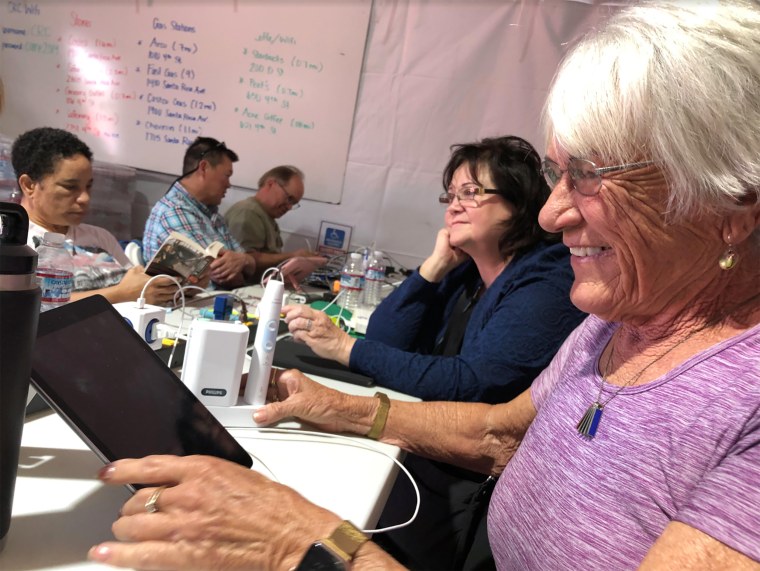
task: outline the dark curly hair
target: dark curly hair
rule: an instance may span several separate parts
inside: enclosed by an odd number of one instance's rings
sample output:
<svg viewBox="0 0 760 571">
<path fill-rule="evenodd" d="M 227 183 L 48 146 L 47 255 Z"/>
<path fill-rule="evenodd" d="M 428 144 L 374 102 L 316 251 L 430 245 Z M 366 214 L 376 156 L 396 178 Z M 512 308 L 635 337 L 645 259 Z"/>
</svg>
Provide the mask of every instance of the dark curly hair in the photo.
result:
<svg viewBox="0 0 760 571">
<path fill-rule="evenodd" d="M 17 179 L 24 174 L 28 175 L 33 181 L 39 181 L 44 177 L 54 173 L 57 164 L 60 160 L 82 155 L 91 162 L 94 157 L 89 147 L 75 135 L 62 129 L 47 127 L 42 127 L 30 130 L 17 137 L 13 144 L 11 155 L 12 163 Z"/>
<path fill-rule="evenodd" d="M 472 180 L 482 186 L 478 178 L 478 172 L 487 172 L 490 176 L 494 187 L 502 197 L 512 205 L 514 212 L 512 217 L 504 223 L 504 231 L 499 240 L 499 249 L 504 258 L 524 253 L 541 241 L 559 242 L 559 234 L 548 233 L 539 226 L 538 214 L 551 192 L 542 174 L 540 157 L 531 144 L 518 136 L 506 136 L 494 138 L 487 138 L 475 143 L 453 145 L 451 157 L 443 173 L 443 183 L 444 191 L 448 189 L 455 172 L 461 165 L 467 165 Z"/>
</svg>

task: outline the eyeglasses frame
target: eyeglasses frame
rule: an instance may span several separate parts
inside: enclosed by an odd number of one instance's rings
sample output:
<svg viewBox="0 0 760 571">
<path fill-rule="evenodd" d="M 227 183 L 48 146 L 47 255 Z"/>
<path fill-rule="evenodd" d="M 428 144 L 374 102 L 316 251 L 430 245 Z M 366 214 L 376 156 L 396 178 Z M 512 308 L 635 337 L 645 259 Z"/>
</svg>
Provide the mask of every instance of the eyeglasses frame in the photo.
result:
<svg viewBox="0 0 760 571">
<path fill-rule="evenodd" d="M 575 157 L 571 157 L 568 163 L 573 160 L 586 162 L 592 165 L 594 170 L 595 175 L 599 178 L 599 185 L 593 193 L 589 193 L 579 190 L 572 175 L 570 178 L 573 189 L 583 196 L 596 196 L 601 188 L 603 175 L 612 172 L 627 170 L 647 166 L 654 164 L 651 160 L 635 162 L 603 167 L 598 167 L 592 160 Z M 548 161 L 555 164 L 559 168 L 559 164 L 552 160 L 545 157 L 542 162 L 542 172 L 551 190 L 553 190 L 565 174 L 569 172 L 569 168 L 565 169 L 559 169 L 560 175 L 554 183 L 549 180 L 545 163 Z"/>
<path fill-rule="evenodd" d="M 225 142 L 221 141 L 214 145 L 201 152 L 198 159 L 198 166 L 200 163 L 208 153 L 218 150 L 227 150 Z"/>
<path fill-rule="evenodd" d="M 460 198 L 459 193 L 452 193 L 448 191 L 443 191 L 438 198 L 439 203 L 447 205 L 453 203 L 455 197 L 461 204 L 462 199 Z M 478 189 L 473 198 L 487 194 L 502 194 L 498 189 L 491 189 L 476 185 L 471 185 Z M 480 204 L 475 201 L 476 207 Z"/>
<path fill-rule="evenodd" d="M 289 205 L 291 210 L 297 209 L 301 206 L 299 201 L 295 201 L 292 195 L 288 192 L 283 183 L 278 180 L 273 178 L 272 180 L 281 188 L 287 197 L 287 201 Z"/>
<path fill-rule="evenodd" d="M 196 172 L 200 167 L 200 165 L 205 156 L 210 152 L 215 151 L 220 149 L 225 151 L 228 150 L 224 141 L 221 141 L 209 147 L 200 153 L 196 166 L 190 170 L 184 173 L 175 179 L 169 188 L 173 187 L 175 184 L 184 178 Z"/>
</svg>

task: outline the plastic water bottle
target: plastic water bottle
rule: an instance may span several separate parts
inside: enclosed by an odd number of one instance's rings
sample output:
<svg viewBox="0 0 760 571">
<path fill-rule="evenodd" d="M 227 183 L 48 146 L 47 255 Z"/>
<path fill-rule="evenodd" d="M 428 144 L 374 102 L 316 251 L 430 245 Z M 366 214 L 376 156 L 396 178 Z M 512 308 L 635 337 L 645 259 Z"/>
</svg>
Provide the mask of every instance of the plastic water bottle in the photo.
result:
<svg viewBox="0 0 760 571">
<path fill-rule="evenodd" d="M 12 141 L 0 135 L 0 201 L 12 202 L 17 204 L 21 202 L 21 193 L 17 188 L 15 172 L 14 172 L 11 159 Z"/>
<path fill-rule="evenodd" d="M 61 306 L 69 301 L 73 287 L 73 272 L 74 268 L 71 255 L 64 246 L 65 235 L 59 233 L 45 232 L 42 243 L 37 250 L 38 257 L 37 276 L 41 291 L 41 300 L 40 311 L 43 312 Z"/>
<path fill-rule="evenodd" d="M 359 252 L 362 257 L 362 268 L 365 274 L 366 274 L 372 254 L 372 250 L 367 247 L 363 247 Z"/>
<path fill-rule="evenodd" d="M 365 277 L 364 303 L 369 306 L 376 307 L 382 299 L 381 292 L 382 285 L 385 279 L 385 271 L 384 256 L 381 251 L 374 251 L 370 258 Z"/>
<path fill-rule="evenodd" d="M 352 311 L 357 308 L 362 299 L 362 293 L 364 285 L 364 277 L 362 257 L 361 253 L 351 253 L 341 271 L 340 283 L 341 299 L 341 306 L 348 310 Z"/>
</svg>

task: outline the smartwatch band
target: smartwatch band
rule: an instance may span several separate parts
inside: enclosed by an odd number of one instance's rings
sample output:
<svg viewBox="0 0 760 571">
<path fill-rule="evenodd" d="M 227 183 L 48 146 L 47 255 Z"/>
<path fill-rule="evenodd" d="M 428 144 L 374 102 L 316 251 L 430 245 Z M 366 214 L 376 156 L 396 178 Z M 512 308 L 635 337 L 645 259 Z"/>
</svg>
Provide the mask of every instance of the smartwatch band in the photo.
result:
<svg viewBox="0 0 760 571">
<path fill-rule="evenodd" d="M 365 535 L 355 526 L 345 519 L 331 534 L 329 538 L 320 540 L 311 545 L 294 571 L 350 571 L 355 554 L 358 550 L 369 538 Z"/>
<path fill-rule="evenodd" d="M 320 541 L 332 549 L 340 556 L 348 562 L 352 561 L 357 551 L 369 538 L 353 524 L 349 520 L 344 520 L 332 533 L 328 538 Z"/>
</svg>

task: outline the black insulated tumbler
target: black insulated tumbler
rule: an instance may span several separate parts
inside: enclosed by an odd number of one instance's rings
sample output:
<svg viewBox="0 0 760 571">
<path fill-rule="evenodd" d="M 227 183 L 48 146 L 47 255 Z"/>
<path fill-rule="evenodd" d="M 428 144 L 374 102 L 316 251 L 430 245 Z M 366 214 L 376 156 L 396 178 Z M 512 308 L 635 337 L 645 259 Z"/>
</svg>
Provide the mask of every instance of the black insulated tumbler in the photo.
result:
<svg viewBox="0 0 760 571">
<path fill-rule="evenodd" d="M 37 253 L 26 244 L 29 222 L 27 213 L 20 205 L 0 201 L 0 552 L 4 547 L 10 525 L 14 491 L 30 376 L 32 351 L 36 336 L 40 302 L 40 292 L 35 275 L 37 262 Z"/>
</svg>

